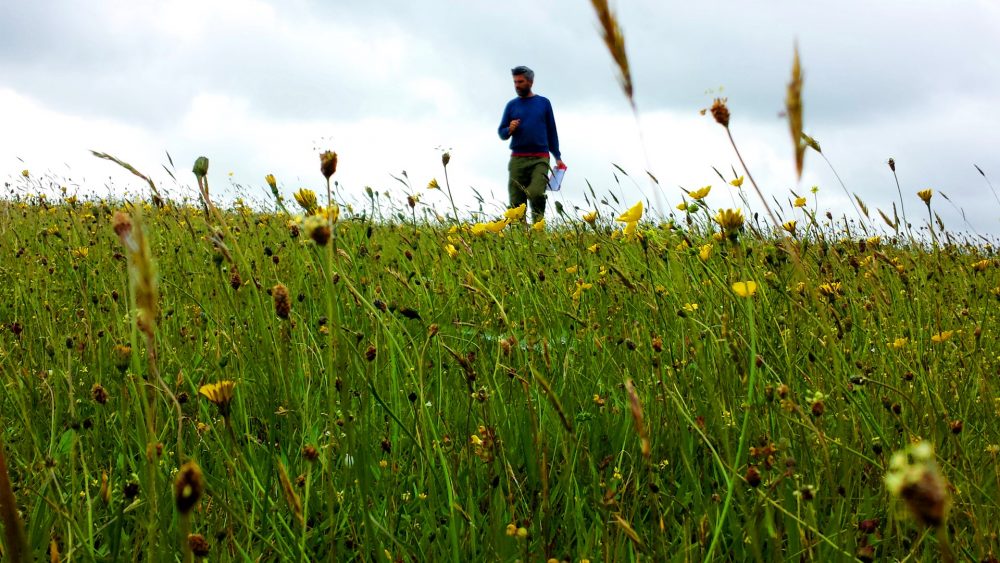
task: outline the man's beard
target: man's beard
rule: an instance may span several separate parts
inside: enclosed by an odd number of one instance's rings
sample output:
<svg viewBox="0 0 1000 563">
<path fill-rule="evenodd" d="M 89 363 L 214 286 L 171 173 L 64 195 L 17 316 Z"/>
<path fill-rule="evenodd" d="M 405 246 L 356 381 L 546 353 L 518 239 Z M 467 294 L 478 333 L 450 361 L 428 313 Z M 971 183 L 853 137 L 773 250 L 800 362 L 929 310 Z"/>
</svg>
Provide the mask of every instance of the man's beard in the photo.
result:
<svg viewBox="0 0 1000 563">
<path fill-rule="evenodd" d="M 531 93 L 531 88 L 529 87 L 523 88 L 519 88 L 515 87 L 516 93 L 517 93 L 519 97 L 526 97 L 530 95 Z"/>
</svg>

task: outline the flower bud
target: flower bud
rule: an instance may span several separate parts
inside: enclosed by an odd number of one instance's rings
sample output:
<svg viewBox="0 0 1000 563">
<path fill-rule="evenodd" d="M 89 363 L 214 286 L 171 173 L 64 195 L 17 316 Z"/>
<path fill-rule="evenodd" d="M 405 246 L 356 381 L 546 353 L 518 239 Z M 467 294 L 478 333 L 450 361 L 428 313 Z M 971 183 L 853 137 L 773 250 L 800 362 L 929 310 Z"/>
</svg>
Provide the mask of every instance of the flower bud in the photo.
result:
<svg viewBox="0 0 1000 563">
<path fill-rule="evenodd" d="M 209 161 L 207 157 L 201 156 L 196 159 L 192 171 L 197 178 L 204 178 L 207 174 L 209 165 Z"/>
</svg>

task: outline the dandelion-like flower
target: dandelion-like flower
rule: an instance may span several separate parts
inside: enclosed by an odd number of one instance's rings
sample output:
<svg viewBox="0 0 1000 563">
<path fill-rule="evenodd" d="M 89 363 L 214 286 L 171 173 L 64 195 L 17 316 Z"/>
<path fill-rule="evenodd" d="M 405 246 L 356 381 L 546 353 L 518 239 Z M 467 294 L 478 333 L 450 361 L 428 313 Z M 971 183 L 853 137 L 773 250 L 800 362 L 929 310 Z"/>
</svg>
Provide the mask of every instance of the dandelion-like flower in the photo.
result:
<svg viewBox="0 0 1000 563">
<path fill-rule="evenodd" d="M 796 197 L 793 204 L 795 208 L 801 208 L 805 206 L 807 202 L 806 198 L 804 197 Z"/>
<path fill-rule="evenodd" d="M 230 411 L 231 402 L 234 396 L 234 390 L 236 383 L 230 380 L 224 380 L 216 383 L 202 385 L 199 389 L 199 394 L 205 397 L 211 402 L 216 405 L 221 416 L 228 419 Z"/>
<path fill-rule="evenodd" d="M 532 230 L 536 232 L 544 232 L 546 224 L 545 219 L 543 218 L 536 222 L 532 226 Z"/>
<path fill-rule="evenodd" d="M 526 205 L 527 204 L 523 203 L 518 206 L 513 208 L 507 209 L 504 213 L 504 217 L 511 222 L 515 222 L 523 220 L 526 212 Z"/>
<path fill-rule="evenodd" d="M 594 224 L 598 216 L 598 212 L 595 210 L 590 212 L 583 215 L 582 219 L 589 224 Z"/>
<path fill-rule="evenodd" d="M 757 283 L 754 281 L 740 281 L 732 284 L 732 290 L 738 297 L 747 298 L 754 296 L 757 290 Z"/>
<path fill-rule="evenodd" d="M 702 262 L 706 262 L 710 257 L 715 246 L 711 244 L 707 244 L 700 247 L 699 254 L 699 258 Z"/>
<path fill-rule="evenodd" d="M 824 283 L 818 286 L 818 290 L 821 295 L 828 298 L 834 299 L 842 293 L 842 286 L 841 282 L 827 282 L 829 283 Z"/>
<path fill-rule="evenodd" d="M 440 187 L 436 178 L 434 178 L 428 183 L 427 188 L 428 189 L 435 189 L 440 190 Z"/>
<path fill-rule="evenodd" d="M 931 336 L 931 341 L 936 344 L 939 344 L 948 341 L 953 335 L 955 331 L 951 330 L 940 332 Z"/>
<path fill-rule="evenodd" d="M 272 174 L 267 174 L 265 177 L 265 181 L 270 188 L 274 196 L 277 197 L 278 193 L 278 190 L 275 176 Z"/>
<path fill-rule="evenodd" d="M 445 246 L 445 250 L 449 257 L 453 258 L 458 255 L 458 251 L 454 245 L 453 244 L 449 244 Z"/>
<path fill-rule="evenodd" d="M 309 214 L 313 214 L 318 204 L 316 193 L 312 190 L 302 188 L 293 194 L 295 200 L 301 208 Z"/>
<path fill-rule="evenodd" d="M 580 280 L 577 280 L 575 289 L 571 297 L 574 302 L 579 301 L 584 291 L 593 287 L 592 283 L 586 283 Z"/>
<path fill-rule="evenodd" d="M 696 190 L 688 193 L 689 197 L 695 200 L 701 200 L 705 198 L 709 194 L 711 190 L 711 185 L 708 185 Z"/>
<path fill-rule="evenodd" d="M 933 195 L 933 189 L 925 189 L 917 192 L 918 197 L 927 205 L 929 206 Z"/>
<path fill-rule="evenodd" d="M 782 224 L 782 228 L 790 234 L 794 234 L 796 230 L 797 222 L 796 220 L 789 220 Z"/>
<path fill-rule="evenodd" d="M 717 224 L 726 232 L 734 232 L 742 227 L 744 223 L 744 217 L 741 210 L 725 209 L 718 212 L 714 219 Z"/>
<path fill-rule="evenodd" d="M 641 200 L 639 202 L 619 216 L 616 220 L 620 222 L 628 223 L 633 222 L 637 222 L 641 219 L 643 212 L 643 205 Z"/>
<path fill-rule="evenodd" d="M 985 259 L 980 261 L 979 261 L 972 264 L 972 268 L 976 271 L 979 272 L 985 271 L 991 264 L 990 260 Z"/>
<path fill-rule="evenodd" d="M 921 523 L 930 527 L 942 526 L 947 520 L 951 501 L 947 482 L 936 466 L 932 445 L 923 441 L 894 453 L 890 460 L 889 470 L 883 479 L 887 488 L 892 495 L 903 500 L 912 515 Z"/>
<path fill-rule="evenodd" d="M 740 176 L 730 182 L 730 185 L 738 188 L 741 187 L 744 181 L 744 176 Z"/>
</svg>

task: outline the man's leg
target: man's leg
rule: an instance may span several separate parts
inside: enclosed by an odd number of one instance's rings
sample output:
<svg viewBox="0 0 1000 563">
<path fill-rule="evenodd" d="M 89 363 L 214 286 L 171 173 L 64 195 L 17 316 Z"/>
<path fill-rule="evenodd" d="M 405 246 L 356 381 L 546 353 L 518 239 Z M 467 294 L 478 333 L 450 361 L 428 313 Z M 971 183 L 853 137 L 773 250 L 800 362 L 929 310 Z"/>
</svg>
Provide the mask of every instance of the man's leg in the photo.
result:
<svg viewBox="0 0 1000 563">
<path fill-rule="evenodd" d="M 528 198 L 526 191 L 527 186 L 530 181 L 530 175 L 526 174 L 524 163 L 526 159 L 518 157 L 511 157 L 508 165 L 509 179 L 508 184 L 509 208 L 515 208 L 527 202 Z"/>
<path fill-rule="evenodd" d="M 532 159 L 530 184 L 527 189 L 528 200 L 530 203 L 532 214 L 532 224 L 536 223 L 544 218 L 547 197 L 546 190 L 550 168 L 548 158 L 540 159 Z"/>
</svg>

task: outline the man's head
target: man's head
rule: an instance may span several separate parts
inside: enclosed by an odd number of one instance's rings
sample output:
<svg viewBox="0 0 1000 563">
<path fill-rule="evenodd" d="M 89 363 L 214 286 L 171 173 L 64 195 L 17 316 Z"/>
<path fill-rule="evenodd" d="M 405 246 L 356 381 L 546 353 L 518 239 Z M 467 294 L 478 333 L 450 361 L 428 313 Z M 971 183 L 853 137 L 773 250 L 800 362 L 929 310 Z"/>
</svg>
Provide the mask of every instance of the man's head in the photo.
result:
<svg viewBox="0 0 1000 563">
<path fill-rule="evenodd" d="M 533 84 L 534 72 L 529 68 L 525 66 L 517 66 L 511 70 L 514 84 L 518 96 L 523 97 L 531 96 L 531 89 Z"/>
</svg>

